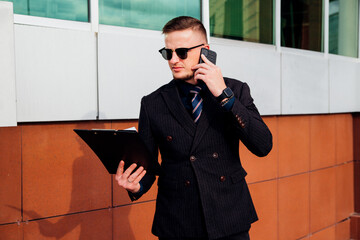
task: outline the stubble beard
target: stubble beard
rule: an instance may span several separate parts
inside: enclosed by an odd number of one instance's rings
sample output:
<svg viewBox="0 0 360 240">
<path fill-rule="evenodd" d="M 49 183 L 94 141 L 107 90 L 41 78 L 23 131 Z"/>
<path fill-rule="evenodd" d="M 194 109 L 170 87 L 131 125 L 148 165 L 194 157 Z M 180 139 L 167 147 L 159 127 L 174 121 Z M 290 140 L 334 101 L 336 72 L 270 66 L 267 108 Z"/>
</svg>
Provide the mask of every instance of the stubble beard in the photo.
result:
<svg viewBox="0 0 360 240">
<path fill-rule="evenodd" d="M 174 80 L 181 81 L 186 81 L 190 80 L 194 78 L 194 73 L 190 74 L 189 74 L 184 77 L 180 78 L 177 78 L 173 75 Z"/>
</svg>

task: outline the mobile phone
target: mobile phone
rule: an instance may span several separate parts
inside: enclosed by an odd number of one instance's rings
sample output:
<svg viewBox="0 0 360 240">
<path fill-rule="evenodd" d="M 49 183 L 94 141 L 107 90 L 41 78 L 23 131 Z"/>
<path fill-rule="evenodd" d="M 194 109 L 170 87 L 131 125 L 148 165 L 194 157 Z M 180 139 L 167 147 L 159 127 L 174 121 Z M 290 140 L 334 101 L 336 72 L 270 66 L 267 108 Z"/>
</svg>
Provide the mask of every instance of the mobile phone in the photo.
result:
<svg viewBox="0 0 360 240">
<path fill-rule="evenodd" d="M 201 48 L 199 63 L 204 63 L 204 62 L 201 57 L 201 54 L 204 54 L 206 58 L 212 62 L 214 64 L 216 64 L 216 56 L 217 56 L 216 52 L 213 51 L 206 48 Z"/>
</svg>

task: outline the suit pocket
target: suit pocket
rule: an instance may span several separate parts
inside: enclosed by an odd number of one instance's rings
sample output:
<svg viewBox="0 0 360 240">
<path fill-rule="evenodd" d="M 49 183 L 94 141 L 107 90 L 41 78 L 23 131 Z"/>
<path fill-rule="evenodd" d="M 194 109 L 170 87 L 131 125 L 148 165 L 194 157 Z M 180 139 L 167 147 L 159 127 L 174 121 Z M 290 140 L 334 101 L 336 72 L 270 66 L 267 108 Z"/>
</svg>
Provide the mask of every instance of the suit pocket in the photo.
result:
<svg viewBox="0 0 360 240">
<path fill-rule="evenodd" d="M 241 169 L 235 172 L 230 176 L 232 183 L 234 183 L 234 184 L 242 180 L 246 177 L 247 173 L 242 167 Z"/>
</svg>

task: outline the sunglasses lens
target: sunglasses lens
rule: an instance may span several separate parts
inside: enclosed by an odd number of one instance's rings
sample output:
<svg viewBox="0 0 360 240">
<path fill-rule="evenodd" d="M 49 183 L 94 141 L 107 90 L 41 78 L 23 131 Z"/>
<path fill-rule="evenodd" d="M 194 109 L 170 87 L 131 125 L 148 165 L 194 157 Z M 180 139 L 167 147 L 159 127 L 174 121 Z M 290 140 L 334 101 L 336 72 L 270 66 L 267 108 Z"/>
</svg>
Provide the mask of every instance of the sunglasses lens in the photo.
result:
<svg viewBox="0 0 360 240">
<path fill-rule="evenodd" d="M 164 48 L 160 50 L 159 50 L 162 56 L 165 60 L 170 60 L 172 59 L 172 55 L 173 53 L 171 49 L 168 49 Z M 186 59 L 187 57 L 187 53 L 189 49 L 185 48 L 177 48 L 179 49 L 175 49 L 176 55 L 181 59 Z"/>
<path fill-rule="evenodd" d="M 187 55 L 188 49 L 184 48 L 179 48 L 175 50 L 176 53 L 178 57 L 182 59 L 186 59 L 187 57 Z"/>
<path fill-rule="evenodd" d="M 170 60 L 172 57 L 172 51 L 169 49 L 162 49 L 161 52 L 162 57 L 166 60 Z"/>
</svg>

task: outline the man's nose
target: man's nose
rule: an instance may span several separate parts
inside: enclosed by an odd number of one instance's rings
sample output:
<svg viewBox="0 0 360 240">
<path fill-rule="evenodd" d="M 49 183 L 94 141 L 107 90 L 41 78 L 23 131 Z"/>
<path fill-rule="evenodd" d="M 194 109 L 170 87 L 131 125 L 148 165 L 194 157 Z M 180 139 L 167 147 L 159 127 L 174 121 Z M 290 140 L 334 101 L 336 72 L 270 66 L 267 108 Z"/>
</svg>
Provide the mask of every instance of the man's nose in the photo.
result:
<svg viewBox="0 0 360 240">
<path fill-rule="evenodd" d="M 171 64 L 175 64 L 175 63 L 179 62 L 180 59 L 177 55 L 175 51 L 172 53 L 172 58 L 169 60 Z"/>
</svg>

